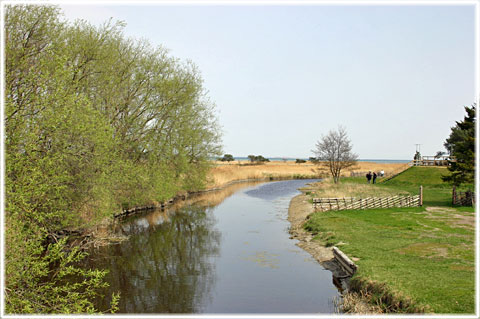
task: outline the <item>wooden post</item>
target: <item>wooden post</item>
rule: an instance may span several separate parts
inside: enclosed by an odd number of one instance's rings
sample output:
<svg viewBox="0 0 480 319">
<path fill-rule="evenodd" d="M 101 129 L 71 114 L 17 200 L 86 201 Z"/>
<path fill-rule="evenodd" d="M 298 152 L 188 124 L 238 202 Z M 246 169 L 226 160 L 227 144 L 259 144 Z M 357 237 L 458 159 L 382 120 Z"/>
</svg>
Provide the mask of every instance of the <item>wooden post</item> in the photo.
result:
<svg viewBox="0 0 480 319">
<path fill-rule="evenodd" d="M 423 206 L 423 187 L 421 184 L 420 189 L 420 195 L 419 202 L 419 206 Z"/>
<path fill-rule="evenodd" d="M 456 186 L 453 186 L 452 195 L 452 205 L 455 206 L 456 204 Z"/>
</svg>

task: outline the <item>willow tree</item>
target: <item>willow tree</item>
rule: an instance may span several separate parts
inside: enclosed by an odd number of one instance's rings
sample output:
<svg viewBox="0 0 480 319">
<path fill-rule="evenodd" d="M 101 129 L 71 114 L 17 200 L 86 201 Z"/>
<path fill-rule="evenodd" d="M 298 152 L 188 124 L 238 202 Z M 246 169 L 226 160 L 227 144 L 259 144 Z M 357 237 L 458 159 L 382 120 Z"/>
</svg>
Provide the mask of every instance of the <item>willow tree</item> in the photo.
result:
<svg viewBox="0 0 480 319">
<path fill-rule="evenodd" d="M 313 152 L 318 160 L 320 165 L 327 167 L 333 177 L 334 183 L 338 183 L 342 170 L 355 165 L 358 157 L 352 150 L 353 147 L 347 135 L 345 128 L 340 126 L 337 130 L 330 130 L 327 135 L 322 135 L 321 139 L 316 144 L 316 148 Z"/>
<path fill-rule="evenodd" d="M 77 93 L 72 84 L 70 67 L 64 63 L 67 59 L 64 43 L 64 31 L 66 27 L 59 19 L 59 10 L 49 6 L 6 6 L 5 25 L 5 150 L 6 157 L 5 182 L 5 312 L 10 313 L 92 313 L 96 311 L 92 301 L 106 284 L 102 281 L 105 271 L 83 269 L 77 264 L 85 255 L 76 247 L 67 248 L 67 239 L 58 237 L 58 231 L 78 224 L 81 216 L 76 212 L 84 199 L 93 194 L 92 187 L 96 176 L 102 174 L 103 162 L 111 150 L 109 126 L 84 96 Z"/>
<path fill-rule="evenodd" d="M 57 235 L 64 230 L 80 230 L 110 218 L 124 206 L 161 202 L 181 191 L 197 189 L 203 186 L 210 159 L 219 153 L 220 136 L 213 103 L 208 100 L 200 74 L 194 65 L 169 56 L 168 51 L 162 47 L 154 48 L 146 41 L 126 38 L 123 33 L 124 23 L 107 22 L 97 28 L 85 22 L 65 23 L 58 7 L 33 5 L 7 5 L 5 9 L 5 152 L 6 288 L 6 312 L 11 313 L 28 313 L 97 312 L 92 302 L 103 285 L 103 271 L 83 269 L 77 266 L 84 254 L 74 247 L 67 248 L 68 242 Z"/>
</svg>

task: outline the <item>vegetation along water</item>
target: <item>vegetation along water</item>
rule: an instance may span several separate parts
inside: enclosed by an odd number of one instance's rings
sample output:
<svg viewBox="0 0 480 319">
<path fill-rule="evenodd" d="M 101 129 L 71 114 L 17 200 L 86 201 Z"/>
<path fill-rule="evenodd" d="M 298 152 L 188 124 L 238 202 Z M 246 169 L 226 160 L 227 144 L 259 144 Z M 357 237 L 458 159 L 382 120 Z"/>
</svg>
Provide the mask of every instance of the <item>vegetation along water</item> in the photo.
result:
<svg viewBox="0 0 480 319">
<path fill-rule="evenodd" d="M 53 6 L 21 5 L 7 5 L 5 11 L 5 193 L 6 200 L 5 215 L 5 276 L 6 280 L 5 303 L 7 313 L 92 313 L 97 311 L 90 301 L 105 284 L 102 278 L 106 273 L 97 269 L 87 270 L 76 266 L 85 254 L 76 248 L 66 249 L 65 230 L 85 229 L 106 220 L 123 208 L 161 202 L 180 192 L 201 189 L 206 181 L 205 176 L 210 166 L 209 159 L 219 154 L 219 133 L 213 105 L 205 94 L 200 75 L 195 65 L 170 56 L 165 48 L 151 46 L 146 40 L 134 40 L 123 36 L 123 23 L 107 22 L 97 28 L 82 20 L 72 24 L 64 22 L 58 8 Z"/>
<path fill-rule="evenodd" d="M 447 174 L 447 168 L 425 167 L 412 167 L 392 180 L 378 184 L 366 184 L 364 177 L 343 178 L 337 192 L 347 189 L 349 193 L 356 192 L 356 196 L 368 197 L 380 193 L 404 193 L 417 194 L 420 185 L 424 186 L 424 207 L 319 212 L 312 215 L 305 225 L 306 230 L 315 233 L 317 242 L 329 246 L 337 246 L 355 260 L 360 269 L 351 280 L 351 286 L 356 293 L 369 297 L 374 312 L 402 312 L 473 313 L 475 306 L 475 212 L 473 207 L 451 207 L 451 187 L 442 181 L 442 176 Z M 326 191 L 336 191 L 330 187 L 326 189 L 320 184 L 309 189 L 311 197 L 318 197 Z M 347 304 L 344 310 L 356 312 L 355 305 Z M 472 188 L 467 183 L 463 188 Z"/>
<path fill-rule="evenodd" d="M 221 158 L 221 135 L 215 105 L 210 101 L 197 65 L 172 57 L 166 48 L 153 46 L 147 41 L 128 38 L 124 35 L 125 23 L 110 21 L 96 27 L 85 21 L 65 22 L 58 7 L 46 5 L 7 4 L 4 11 L 4 72 L 5 186 L 4 243 L 4 310 L 6 314 L 89 314 L 110 312 L 135 313 L 306 313 L 332 313 L 339 292 L 332 282 L 332 275 L 289 238 L 288 203 L 311 178 L 334 176 L 334 183 L 325 180 L 308 188 L 299 202 L 305 218 L 295 221 L 295 234 L 325 246 L 337 245 L 358 263 L 359 270 L 350 281 L 353 294 L 365 297 L 378 312 L 474 313 L 474 250 L 475 208 L 453 207 L 451 203 L 452 184 L 459 190 L 474 190 L 476 106 L 466 107 L 466 118 L 454 126 L 445 144 L 449 167 L 413 167 L 397 175 L 409 165 L 402 161 L 369 163 L 359 162 L 344 128 L 331 132 L 318 143 L 314 158 L 272 161 L 260 155 L 250 155 L 248 163 L 237 161 L 230 153 Z M 421 184 L 424 188 L 423 207 L 314 213 L 305 221 L 313 197 L 335 197 L 416 194 Z M 105 233 L 112 239 L 127 239 L 114 244 L 93 248 L 101 229 L 111 230 L 115 214 L 136 206 L 156 206 L 180 194 L 185 195 L 250 179 L 268 180 L 303 179 L 244 186 L 239 184 L 166 211 L 156 211 L 119 222 L 112 233 Z M 384 173 L 390 180 L 378 178 L 378 184 L 365 184 L 364 173 L 371 170 Z M 343 311 L 358 312 L 344 301 Z M 417 150 L 416 163 L 423 162 Z"/>
<path fill-rule="evenodd" d="M 300 192 L 296 189 L 315 180 L 290 180 L 266 183 L 235 184 L 221 191 L 204 194 L 183 205 L 166 210 L 159 210 L 140 216 L 135 216 L 124 221 L 117 228 L 117 233 L 130 238 L 119 244 L 100 247 L 91 251 L 88 264 L 110 270 L 105 280 L 111 285 L 106 296 L 120 291 L 119 313 L 331 313 L 335 312 L 334 299 L 340 295 L 332 280 L 332 273 L 322 267 L 307 253 L 295 245 L 296 241 L 289 238 L 288 206 L 291 198 Z M 109 299 L 98 298 L 98 308 L 104 310 L 109 308 Z"/>
</svg>

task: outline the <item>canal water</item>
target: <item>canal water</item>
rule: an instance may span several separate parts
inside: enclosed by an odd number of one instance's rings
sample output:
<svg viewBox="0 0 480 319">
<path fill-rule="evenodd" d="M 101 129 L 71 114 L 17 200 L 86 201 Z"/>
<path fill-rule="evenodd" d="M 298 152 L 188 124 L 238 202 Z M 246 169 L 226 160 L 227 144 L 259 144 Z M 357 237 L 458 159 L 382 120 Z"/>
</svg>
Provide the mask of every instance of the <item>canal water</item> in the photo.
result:
<svg viewBox="0 0 480 319">
<path fill-rule="evenodd" d="M 110 285 L 102 299 L 97 300 L 97 306 L 104 310 L 108 308 L 111 292 L 120 292 L 120 313 L 272 313 L 334 313 L 333 299 L 340 294 L 332 282 L 332 274 L 315 261 L 310 255 L 295 245 L 297 241 L 289 238 L 288 206 L 291 198 L 300 193 L 297 189 L 313 180 L 290 180 L 264 183 L 237 184 L 219 192 L 211 192 L 165 211 L 159 210 L 125 220 L 115 229 L 119 234 L 126 235 L 130 238 L 118 244 L 92 249 L 88 262 L 93 266 L 110 270 L 106 278 Z"/>
</svg>

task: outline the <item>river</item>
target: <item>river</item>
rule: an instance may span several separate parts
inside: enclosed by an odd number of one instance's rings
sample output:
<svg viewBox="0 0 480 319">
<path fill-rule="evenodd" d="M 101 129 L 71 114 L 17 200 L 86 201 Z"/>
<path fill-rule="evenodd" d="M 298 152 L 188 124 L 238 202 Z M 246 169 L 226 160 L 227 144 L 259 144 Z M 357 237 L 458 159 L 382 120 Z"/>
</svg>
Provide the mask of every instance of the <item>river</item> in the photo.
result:
<svg viewBox="0 0 480 319">
<path fill-rule="evenodd" d="M 108 269 L 107 281 L 110 285 L 103 298 L 96 301 L 98 307 L 104 310 L 108 308 L 111 292 L 121 292 L 119 313 L 238 313 L 242 314 L 257 313 L 334 313 L 334 299 L 340 294 L 332 282 L 332 274 L 315 261 L 310 255 L 295 245 L 296 241 L 289 238 L 288 206 L 291 198 L 300 193 L 296 190 L 312 180 L 289 180 L 263 183 L 236 184 L 221 191 L 208 193 L 165 210 L 158 210 L 126 219 L 115 228 L 117 233 L 129 236 L 128 240 L 116 244 L 93 249 L 87 261 L 92 267 Z"/>
</svg>

